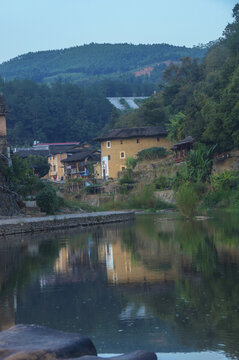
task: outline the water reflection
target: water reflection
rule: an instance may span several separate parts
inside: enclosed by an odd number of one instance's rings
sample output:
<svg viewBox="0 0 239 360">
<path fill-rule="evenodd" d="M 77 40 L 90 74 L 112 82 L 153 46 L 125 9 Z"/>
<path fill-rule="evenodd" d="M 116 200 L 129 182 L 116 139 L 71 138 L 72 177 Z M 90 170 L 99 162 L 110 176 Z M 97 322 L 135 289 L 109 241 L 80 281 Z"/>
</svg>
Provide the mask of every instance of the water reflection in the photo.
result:
<svg viewBox="0 0 239 360">
<path fill-rule="evenodd" d="M 135 223 L 100 227 L 81 233 L 77 231 L 11 239 L 1 242 L 0 249 L 0 329 L 4 330 L 16 323 L 36 323 L 67 331 L 83 333 L 93 338 L 99 352 L 122 352 L 142 348 L 158 352 L 223 351 L 229 357 L 239 357 L 239 346 L 237 336 L 239 328 L 239 269 L 238 214 L 218 214 L 212 220 L 199 222 L 187 222 L 179 220 L 163 220 L 156 216 L 139 216 Z"/>
</svg>

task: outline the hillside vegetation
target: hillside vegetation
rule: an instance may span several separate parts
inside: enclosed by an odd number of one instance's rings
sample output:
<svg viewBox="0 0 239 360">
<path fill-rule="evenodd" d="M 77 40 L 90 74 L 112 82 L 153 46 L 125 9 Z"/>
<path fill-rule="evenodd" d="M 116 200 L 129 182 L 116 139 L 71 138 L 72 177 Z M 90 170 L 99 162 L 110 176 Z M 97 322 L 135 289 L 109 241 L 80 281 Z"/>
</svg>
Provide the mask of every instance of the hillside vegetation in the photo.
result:
<svg viewBox="0 0 239 360">
<path fill-rule="evenodd" d="M 9 110 L 7 117 L 8 141 L 12 146 L 31 145 L 35 139 L 44 142 L 89 141 L 99 133 L 105 125 L 109 123 L 113 107 L 110 103 L 100 92 L 90 88 L 84 90 L 73 84 L 63 84 L 59 82 L 54 83 L 51 87 L 28 80 L 4 82 L 0 77 L 0 92 L 4 93 Z"/>
<path fill-rule="evenodd" d="M 31 79 L 37 82 L 44 82 L 51 83 L 60 80 L 79 84 L 111 78 L 116 79 L 123 76 L 125 81 L 131 82 L 135 77 L 134 71 L 143 69 L 152 66 L 151 75 L 152 81 L 159 81 L 162 77 L 162 72 L 168 63 L 177 61 L 181 58 L 187 56 L 201 58 L 204 56 L 206 50 L 198 47 L 190 48 L 174 46 L 166 44 L 141 45 L 126 44 L 92 44 L 58 50 L 44 51 L 33 53 L 24 54 L 1 64 L 0 67 L 0 74 L 5 80 L 20 79 Z M 147 75 L 141 77 L 146 79 Z M 142 70 L 142 75 L 146 72 Z M 116 94 L 111 94 L 108 96 L 113 96 Z M 123 97 L 128 95 L 121 94 Z"/>
<path fill-rule="evenodd" d="M 226 27 L 222 37 L 218 41 L 214 43 L 201 63 L 187 57 L 182 60 L 180 64 L 171 64 L 164 73 L 164 77 L 165 83 L 161 86 L 161 90 L 158 95 L 149 99 L 140 109 L 122 116 L 115 116 L 111 122 L 109 127 L 117 127 L 151 125 L 159 125 L 163 124 L 167 125 L 169 132 L 169 136 L 175 141 L 181 139 L 187 135 L 191 135 L 197 140 L 209 145 L 217 144 L 217 152 L 228 150 L 239 146 L 239 30 L 239 3 L 233 8 L 233 15 L 234 21 Z"/>
</svg>

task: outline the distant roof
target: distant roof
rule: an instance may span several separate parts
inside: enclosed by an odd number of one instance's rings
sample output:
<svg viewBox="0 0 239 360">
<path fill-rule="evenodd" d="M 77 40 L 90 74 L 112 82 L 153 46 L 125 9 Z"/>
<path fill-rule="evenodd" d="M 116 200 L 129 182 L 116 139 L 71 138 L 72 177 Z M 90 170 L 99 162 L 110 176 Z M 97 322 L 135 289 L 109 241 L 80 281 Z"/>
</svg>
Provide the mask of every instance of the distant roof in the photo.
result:
<svg viewBox="0 0 239 360">
<path fill-rule="evenodd" d="M 49 155 L 54 155 L 59 154 L 66 153 L 70 150 L 74 149 L 76 145 L 74 144 L 68 145 L 70 144 L 66 144 L 62 145 L 49 145 Z"/>
<path fill-rule="evenodd" d="M 67 155 L 69 156 L 65 159 L 61 160 L 62 163 L 72 162 L 76 162 L 83 161 L 88 158 L 90 158 L 94 161 L 100 161 L 101 157 L 99 153 L 95 150 L 91 150 L 83 149 L 80 152 L 80 150 L 76 153 L 71 154 L 73 155 Z"/>
<path fill-rule="evenodd" d="M 70 148 L 68 148 L 70 149 L 65 152 L 73 154 L 74 153 L 79 153 L 83 151 L 85 152 L 86 151 L 95 152 L 96 150 L 96 148 L 92 146 L 88 146 L 86 147 L 82 146 L 80 149 L 79 146 L 75 146 Z"/>
<path fill-rule="evenodd" d="M 29 156 L 42 156 L 47 157 L 49 155 L 49 151 L 47 150 L 37 150 L 31 149 L 28 149 L 24 150 L 20 150 L 15 153 L 21 158 L 27 158 Z"/>
<path fill-rule="evenodd" d="M 53 146 L 57 146 L 60 145 L 60 146 L 64 145 L 62 146 L 67 145 L 78 145 L 81 143 L 79 142 L 67 142 L 63 143 L 39 143 L 36 145 L 35 146 L 35 147 L 40 146 L 44 146 L 46 145 L 51 146 L 49 145 Z"/>
<path fill-rule="evenodd" d="M 93 140 L 97 141 L 101 141 L 117 139 L 135 138 L 146 137 L 163 136 L 167 136 L 167 132 L 165 127 L 163 126 L 157 126 L 153 127 L 144 127 L 126 128 L 114 129 L 109 131 L 101 136 L 98 137 Z"/>
<path fill-rule="evenodd" d="M 195 140 L 191 137 L 193 136 L 188 136 L 179 142 L 174 144 L 171 149 L 174 150 L 175 150 L 182 145 L 185 145 L 190 143 L 194 143 Z"/>
<path fill-rule="evenodd" d="M 8 111 L 4 96 L 2 96 L 4 95 L 0 93 L 0 116 L 5 115 Z"/>
</svg>

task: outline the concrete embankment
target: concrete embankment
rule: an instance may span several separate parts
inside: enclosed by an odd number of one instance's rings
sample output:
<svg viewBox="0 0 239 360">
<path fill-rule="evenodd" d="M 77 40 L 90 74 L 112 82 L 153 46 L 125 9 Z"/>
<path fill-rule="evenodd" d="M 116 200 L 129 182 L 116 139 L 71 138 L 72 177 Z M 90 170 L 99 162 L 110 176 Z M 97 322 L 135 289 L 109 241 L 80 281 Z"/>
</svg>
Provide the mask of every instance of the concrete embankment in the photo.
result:
<svg viewBox="0 0 239 360">
<path fill-rule="evenodd" d="M 102 224 L 107 224 L 117 222 L 122 222 L 135 219 L 135 213 L 132 211 L 118 211 L 116 212 L 103 212 L 76 214 L 71 214 L 51 216 L 39 217 L 23 218 L 4 219 L 0 220 L 0 237 L 9 235 L 39 232 L 78 227 L 83 227 Z"/>
</svg>

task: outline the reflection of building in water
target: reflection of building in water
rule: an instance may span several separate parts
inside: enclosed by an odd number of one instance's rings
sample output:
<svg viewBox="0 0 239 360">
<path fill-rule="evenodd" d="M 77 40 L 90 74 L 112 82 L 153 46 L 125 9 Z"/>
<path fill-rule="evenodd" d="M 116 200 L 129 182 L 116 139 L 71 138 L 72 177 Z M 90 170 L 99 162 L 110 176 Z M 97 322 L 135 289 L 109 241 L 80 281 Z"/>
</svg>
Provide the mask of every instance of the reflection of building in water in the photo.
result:
<svg viewBox="0 0 239 360">
<path fill-rule="evenodd" d="M 97 246 L 89 235 L 87 242 L 74 244 L 69 244 L 69 246 L 62 247 L 59 251 L 58 257 L 55 261 L 54 266 L 54 274 L 45 274 L 39 278 L 41 289 L 51 284 L 60 283 L 84 282 L 96 279 L 102 269 L 105 271 L 105 267 L 99 269 L 97 262 Z"/>
<path fill-rule="evenodd" d="M 59 274 L 65 274 L 65 273 L 69 274 L 73 272 L 73 270 L 80 266 L 84 266 L 89 268 L 92 266 L 93 250 L 92 245 L 93 247 L 93 245 L 90 239 L 88 239 L 88 244 L 84 247 L 80 248 L 71 246 L 66 246 L 60 249 L 58 258 L 56 260 L 54 266 L 54 271 Z"/>
<path fill-rule="evenodd" d="M 59 257 L 56 259 L 54 267 L 54 271 L 57 273 L 67 273 L 72 271 L 71 258 L 71 256 L 70 251 L 68 246 L 67 246 L 63 248 L 62 247 L 59 253 Z"/>
<path fill-rule="evenodd" d="M 112 283 L 128 283 L 157 282 L 172 281 L 178 278 L 179 271 L 177 262 L 171 262 L 171 266 L 166 269 L 151 269 L 146 266 L 141 262 L 134 261 L 132 258 L 132 253 L 123 249 L 120 242 L 112 244 L 108 244 L 100 246 L 99 253 L 102 260 L 103 253 L 106 262 L 107 272 L 108 281 Z"/>
</svg>

